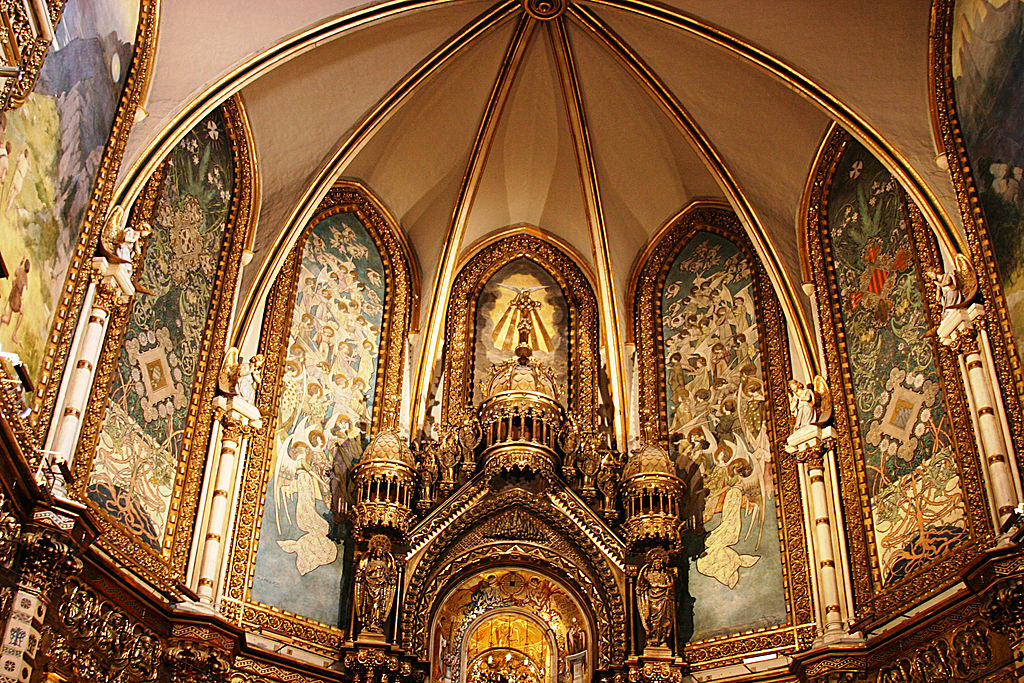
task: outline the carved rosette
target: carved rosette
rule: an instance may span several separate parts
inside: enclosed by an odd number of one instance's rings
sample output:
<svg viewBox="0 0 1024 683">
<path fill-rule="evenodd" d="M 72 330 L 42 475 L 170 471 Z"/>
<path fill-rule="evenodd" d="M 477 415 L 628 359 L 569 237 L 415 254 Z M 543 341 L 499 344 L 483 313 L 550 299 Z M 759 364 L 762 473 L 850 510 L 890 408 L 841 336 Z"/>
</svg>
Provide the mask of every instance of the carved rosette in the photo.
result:
<svg viewBox="0 0 1024 683">
<path fill-rule="evenodd" d="M 401 539 L 408 530 L 412 511 L 412 499 L 415 489 L 415 465 L 411 451 L 402 438 L 395 431 L 384 431 L 371 440 L 354 472 L 356 490 L 355 525 L 357 533 L 364 536 L 374 533 L 381 533 Z"/>
</svg>

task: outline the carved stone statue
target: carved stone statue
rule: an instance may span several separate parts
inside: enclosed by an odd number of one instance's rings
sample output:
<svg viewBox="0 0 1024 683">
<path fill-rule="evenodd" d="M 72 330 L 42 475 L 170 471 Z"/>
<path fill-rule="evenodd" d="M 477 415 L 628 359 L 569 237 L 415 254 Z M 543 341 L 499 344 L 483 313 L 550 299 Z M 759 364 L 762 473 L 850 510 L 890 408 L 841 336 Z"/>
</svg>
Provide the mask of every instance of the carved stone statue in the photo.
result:
<svg viewBox="0 0 1024 683">
<path fill-rule="evenodd" d="M 674 572 L 668 565 L 667 552 L 661 548 L 654 548 L 647 553 L 647 561 L 638 574 L 636 589 L 636 602 L 645 634 L 647 647 L 666 647 L 672 621 L 672 614 L 675 607 Z"/>
<path fill-rule="evenodd" d="M 954 260 L 954 267 L 950 270 L 941 271 L 937 269 L 930 270 L 927 274 L 928 278 L 935 288 L 935 297 L 945 313 L 951 309 L 962 308 L 968 305 L 976 296 L 978 286 L 976 274 L 968 259 L 963 254 L 957 254 Z"/>
<path fill-rule="evenodd" d="M 804 384 L 794 379 L 790 380 L 789 386 L 790 392 L 790 409 L 794 419 L 794 431 L 812 425 L 821 425 L 827 422 L 831 416 L 831 395 L 825 379 L 818 374 L 812 383 Z"/>
<path fill-rule="evenodd" d="M 603 456 L 596 479 L 597 487 L 603 498 L 603 507 L 602 514 L 608 518 L 616 514 L 615 507 L 617 503 L 619 476 L 622 464 L 613 452 L 608 452 Z"/>
<path fill-rule="evenodd" d="M 232 347 L 226 352 L 218 378 L 218 389 L 224 396 L 238 396 L 253 406 L 256 402 L 258 389 L 262 379 L 263 356 L 259 354 L 241 361 L 237 347 Z"/>
<path fill-rule="evenodd" d="M 138 230 L 131 225 L 122 226 L 124 215 L 124 209 L 120 206 L 114 206 L 107 218 L 100 233 L 99 248 L 101 254 L 114 264 L 124 264 L 131 273 L 133 260 L 141 239 L 149 235 L 151 231 L 150 224 L 143 222 Z"/>
<path fill-rule="evenodd" d="M 397 585 L 397 564 L 391 552 L 390 542 L 386 536 L 378 534 L 370 538 L 368 551 L 360 560 L 356 569 L 355 584 L 355 609 L 361 625 L 362 632 L 379 635 L 383 633 L 383 626 L 392 607 Z"/>
<path fill-rule="evenodd" d="M 429 443 L 423 448 L 417 468 L 419 480 L 420 490 L 419 494 L 421 503 L 428 506 L 434 502 L 435 494 L 435 486 L 438 480 L 438 466 L 436 454 L 437 444 L 433 443 Z"/>
</svg>

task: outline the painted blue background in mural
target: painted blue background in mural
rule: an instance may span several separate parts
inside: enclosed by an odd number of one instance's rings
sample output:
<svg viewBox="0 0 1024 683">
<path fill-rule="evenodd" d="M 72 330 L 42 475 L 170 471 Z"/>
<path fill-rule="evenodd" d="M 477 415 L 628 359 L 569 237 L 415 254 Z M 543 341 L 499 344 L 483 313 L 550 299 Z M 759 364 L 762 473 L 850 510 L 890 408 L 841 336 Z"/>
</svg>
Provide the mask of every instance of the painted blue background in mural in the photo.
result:
<svg viewBox="0 0 1024 683">
<path fill-rule="evenodd" d="M 353 502 L 352 468 L 362 454 L 372 415 L 385 296 L 384 267 L 375 244 L 355 214 L 340 214 L 324 219 L 313 228 L 304 247 L 283 377 L 278 422 L 257 553 L 252 599 L 331 625 L 339 625 L 339 608 L 346 549 L 351 554 L 347 513 Z"/>
<path fill-rule="evenodd" d="M 662 332 L 664 340 L 666 401 L 669 432 L 678 471 L 693 490 L 704 492 L 694 497 L 692 513 L 708 531 L 700 557 L 690 563 L 688 586 L 694 599 L 693 640 L 786 622 L 787 618 L 769 439 L 765 419 L 765 401 L 752 277 L 748 261 L 733 242 L 710 232 L 697 232 L 680 252 L 666 277 L 662 301 Z"/>
</svg>

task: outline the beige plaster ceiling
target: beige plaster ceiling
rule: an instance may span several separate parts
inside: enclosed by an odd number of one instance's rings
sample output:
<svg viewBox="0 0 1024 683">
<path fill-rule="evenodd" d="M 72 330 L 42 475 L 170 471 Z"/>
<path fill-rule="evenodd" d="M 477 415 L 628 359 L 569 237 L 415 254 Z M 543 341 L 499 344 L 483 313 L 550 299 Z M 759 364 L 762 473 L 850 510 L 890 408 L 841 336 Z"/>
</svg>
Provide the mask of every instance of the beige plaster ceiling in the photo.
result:
<svg viewBox="0 0 1024 683">
<path fill-rule="evenodd" d="M 921 1 L 823 3 L 803 0 L 769 2 L 675 0 L 657 6 L 644 0 L 590 0 L 571 4 L 559 20 L 538 22 L 515 0 L 409 0 L 363 5 L 315 0 L 296 2 L 162 2 L 158 51 L 146 118 L 134 126 L 122 172 L 122 196 L 139 187 L 139 179 L 190 123 L 233 92 L 240 91 L 250 119 L 263 186 L 253 259 L 242 274 L 243 311 L 254 311 L 301 224 L 336 177 L 358 178 L 380 199 L 401 224 L 420 263 L 423 301 L 431 301 L 475 244 L 508 226 L 532 225 L 570 247 L 595 275 L 595 287 L 619 320 L 604 331 L 625 339 L 625 300 L 631 269 L 647 242 L 688 203 L 705 199 L 732 202 L 768 266 L 793 322 L 805 308 L 797 233 L 801 197 L 819 144 L 834 119 L 880 153 L 930 215 L 956 230 L 956 204 L 947 173 L 938 168 L 928 100 L 928 3 Z M 420 323 L 426 325 L 431 308 L 423 305 Z"/>
</svg>

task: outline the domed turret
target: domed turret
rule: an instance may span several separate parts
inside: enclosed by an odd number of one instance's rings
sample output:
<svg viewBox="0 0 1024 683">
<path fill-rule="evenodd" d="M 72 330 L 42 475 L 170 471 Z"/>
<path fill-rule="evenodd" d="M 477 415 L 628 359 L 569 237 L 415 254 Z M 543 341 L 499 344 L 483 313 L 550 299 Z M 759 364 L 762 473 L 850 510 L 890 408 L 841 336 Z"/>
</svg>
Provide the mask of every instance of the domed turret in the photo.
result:
<svg viewBox="0 0 1024 683">
<path fill-rule="evenodd" d="M 556 448 L 557 437 L 564 421 L 564 412 L 558 401 L 560 394 L 554 370 L 535 360 L 529 343 L 530 327 L 528 314 L 524 314 L 519 325 L 519 342 L 513 358 L 492 367 L 490 377 L 482 385 L 484 399 L 479 408 L 479 422 L 482 429 L 484 445 L 483 458 L 485 470 L 496 472 L 501 470 L 552 474 L 559 465 Z M 526 295 L 519 296 L 514 304 L 523 309 L 529 309 L 537 304 Z"/>
<path fill-rule="evenodd" d="M 676 474 L 676 469 L 667 452 L 658 445 L 647 444 L 632 453 L 623 470 L 622 494 L 626 517 L 623 529 L 628 542 L 633 546 L 648 545 L 666 541 L 670 547 L 678 544 L 681 530 L 680 507 L 684 489 L 683 483 Z"/>
<path fill-rule="evenodd" d="M 356 531 L 363 534 L 384 533 L 398 538 L 408 530 L 411 513 L 411 505 L 414 486 L 415 463 L 409 447 L 396 432 L 386 431 L 376 435 L 364 451 L 361 460 L 354 470 L 356 490 L 355 521 Z"/>
</svg>

